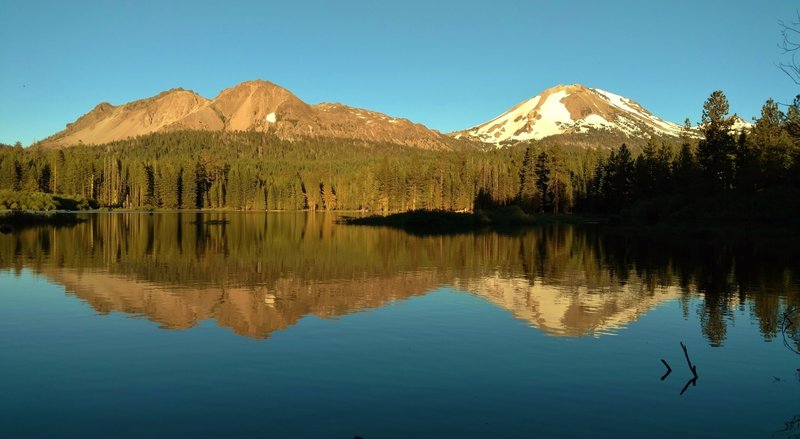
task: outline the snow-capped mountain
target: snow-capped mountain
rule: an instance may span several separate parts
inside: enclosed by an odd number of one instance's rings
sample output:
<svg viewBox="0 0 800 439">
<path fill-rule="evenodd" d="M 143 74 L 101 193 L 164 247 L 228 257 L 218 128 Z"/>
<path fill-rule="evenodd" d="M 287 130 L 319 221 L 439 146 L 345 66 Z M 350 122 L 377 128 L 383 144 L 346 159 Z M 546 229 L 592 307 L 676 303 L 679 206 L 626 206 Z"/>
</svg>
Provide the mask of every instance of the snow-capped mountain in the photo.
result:
<svg viewBox="0 0 800 439">
<path fill-rule="evenodd" d="M 681 134 L 682 126 L 662 119 L 652 114 L 635 101 L 606 91 L 575 84 L 573 85 L 560 85 L 546 90 L 540 94 L 515 106 L 506 112 L 488 122 L 451 134 L 456 138 L 470 138 L 497 145 L 507 142 L 537 140 L 554 135 L 591 133 L 597 131 L 608 132 L 626 137 L 642 139 L 654 135 L 677 137 Z"/>
</svg>

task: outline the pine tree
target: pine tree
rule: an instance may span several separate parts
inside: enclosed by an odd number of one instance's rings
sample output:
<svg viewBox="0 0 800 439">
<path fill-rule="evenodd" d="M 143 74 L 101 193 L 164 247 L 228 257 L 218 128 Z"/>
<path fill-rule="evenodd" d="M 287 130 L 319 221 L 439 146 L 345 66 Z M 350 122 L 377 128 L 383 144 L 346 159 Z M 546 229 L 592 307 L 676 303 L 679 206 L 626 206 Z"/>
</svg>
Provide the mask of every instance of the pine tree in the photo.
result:
<svg viewBox="0 0 800 439">
<path fill-rule="evenodd" d="M 252 210 L 257 211 L 265 211 L 267 208 L 267 189 L 261 181 L 255 188 Z"/>
<path fill-rule="evenodd" d="M 785 126 L 786 117 L 778 108 L 777 103 L 770 99 L 762 107 L 761 115 L 755 124 L 750 138 L 757 161 L 761 163 L 764 186 L 768 186 L 787 181 L 792 159 L 791 155 L 791 140 Z"/>
<path fill-rule="evenodd" d="M 763 160 L 763 156 L 757 147 L 755 147 L 745 132 L 741 132 L 738 139 L 736 148 L 735 165 L 735 180 L 737 190 L 744 192 L 752 192 L 763 186 L 763 182 L 760 168 Z"/>
<path fill-rule="evenodd" d="M 34 162 L 30 162 L 25 166 L 20 166 L 19 168 L 21 171 L 21 178 L 20 189 L 24 191 L 33 192 L 37 192 L 40 190 L 39 185 L 39 181 L 38 170 Z"/>
<path fill-rule="evenodd" d="M 622 144 L 613 158 L 608 161 L 612 172 L 608 172 L 610 180 L 610 189 L 609 193 L 612 210 L 616 211 L 627 205 L 632 199 L 632 194 L 634 175 L 634 166 L 631 154 L 626 144 Z"/>
<path fill-rule="evenodd" d="M 548 186 L 549 199 L 551 206 L 552 213 L 567 213 L 572 203 L 572 185 L 570 173 L 567 167 L 566 160 L 563 150 L 559 148 L 554 148 L 549 155 L 550 158 L 548 162 L 550 171 Z"/>
<path fill-rule="evenodd" d="M 717 190 L 725 190 L 732 187 L 734 174 L 734 163 L 736 143 L 731 132 L 734 119 L 728 116 L 729 106 L 727 99 L 722 91 L 714 91 L 705 103 L 702 118 L 702 132 L 705 138 L 698 144 L 697 159 L 703 171 L 710 188 Z"/>
<path fill-rule="evenodd" d="M 192 166 L 188 163 L 184 162 L 181 166 L 181 171 L 180 176 L 181 186 L 180 209 L 192 209 L 196 208 L 198 188 L 197 184 L 196 173 Z"/>
<path fill-rule="evenodd" d="M 305 171 L 301 176 L 303 194 L 305 194 L 306 204 L 306 208 L 313 212 L 317 210 L 317 208 L 321 207 L 321 200 L 320 181 L 318 177 L 309 171 Z"/>
<path fill-rule="evenodd" d="M 655 195 L 655 187 L 656 177 L 655 173 L 656 163 L 656 155 L 657 147 L 655 138 L 651 136 L 648 140 L 647 144 L 643 147 L 642 153 L 634 160 L 634 184 L 635 194 L 637 198 L 651 197 Z"/>
<path fill-rule="evenodd" d="M 538 183 L 537 172 L 537 162 L 533 155 L 532 149 L 530 146 L 526 149 L 519 175 L 520 181 L 520 189 L 518 198 L 522 208 L 529 211 L 536 211 L 539 207 L 539 192 L 537 188 Z"/>
<path fill-rule="evenodd" d="M 545 211 L 550 209 L 552 205 L 552 200 L 550 188 L 550 169 L 549 156 L 546 151 L 542 151 L 537 157 L 535 166 L 536 178 L 536 188 L 539 198 L 539 211 Z"/>
<path fill-rule="evenodd" d="M 792 150 L 791 154 L 792 160 L 792 164 L 790 167 L 790 179 L 795 186 L 800 187 L 800 95 L 797 95 L 794 100 L 787 110 L 786 117 L 784 121 L 784 127 L 789 136 Z"/>
<path fill-rule="evenodd" d="M 20 167 L 15 156 L 7 154 L 0 165 L 0 189 L 20 190 L 21 176 Z"/>
<path fill-rule="evenodd" d="M 337 206 L 337 198 L 335 188 L 330 184 L 320 183 L 320 187 L 322 203 L 324 210 L 335 210 Z"/>
</svg>

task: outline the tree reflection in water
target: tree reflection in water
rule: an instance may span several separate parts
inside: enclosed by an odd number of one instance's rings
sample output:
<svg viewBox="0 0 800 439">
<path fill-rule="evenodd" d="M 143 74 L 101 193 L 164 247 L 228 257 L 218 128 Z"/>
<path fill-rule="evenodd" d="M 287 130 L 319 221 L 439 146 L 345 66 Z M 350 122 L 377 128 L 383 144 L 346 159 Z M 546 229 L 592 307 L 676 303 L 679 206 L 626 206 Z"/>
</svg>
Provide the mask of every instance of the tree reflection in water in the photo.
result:
<svg viewBox="0 0 800 439">
<path fill-rule="evenodd" d="M 116 311 L 143 315 L 167 328 L 190 328 L 205 319 L 213 319 L 243 336 L 262 338 L 296 323 L 303 315 L 336 316 L 425 293 L 445 284 L 483 297 L 553 336 L 598 336 L 619 330 L 665 301 L 678 299 L 686 316 L 694 309 L 700 316 L 701 331 L 712 346 L 722 346 L 736 309 L 749 309 L 767 341 L 780 336 L 795 353 L 800 345 L 797 324 L 782 325 L 784 313 L 800 308 L 797 274 L 800 255 L 797 233 L 775 231 L 762 233 L 717 232 L 713 233 L 646 232 L 565 225 L 553 225 L 508 232 L 488 232 L 442 236 L 417 236 L 393 229 L 338 225 L 331 214 L 158 213 L 153 215 L 128 213 L 89 215 L 88 222 L 67 228 L 40 227 L 20 231 L 0 239 L 0 268 L 19 272 L 25 267 L 58 283 L 102 313 Z"/>
</svg>

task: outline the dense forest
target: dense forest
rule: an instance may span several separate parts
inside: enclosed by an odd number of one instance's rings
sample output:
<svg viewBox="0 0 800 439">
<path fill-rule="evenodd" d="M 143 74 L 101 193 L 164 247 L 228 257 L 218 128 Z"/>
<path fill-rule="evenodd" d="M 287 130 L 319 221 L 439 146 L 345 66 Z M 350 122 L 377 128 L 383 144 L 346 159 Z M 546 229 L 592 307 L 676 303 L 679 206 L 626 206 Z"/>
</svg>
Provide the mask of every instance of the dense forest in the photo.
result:
<svg viewBox="0 0 800 439">
<path fill-rule="evenodd" d="M 635 159 L 624 144 L 598 163 L 584 199 L 586 210 L 605 212 L 627 212 L 635 216 L 658 220 L 676 212 L 687 217 L 701 216 L 723 218 L 766 219 L 786 219 L 800 212 L 800 191 L 800 96 L 796 97 L 784 114 L 774 100 L 768 100 L 751 130 L 737 132 L 732 129 L 733 119 L 728 116 L 729 106 L 726 98 L 722 92 L 716 90 L 704 104 L 700 128 L 701 138 L 694 144 L 689 136 L 688 123 L 682 143 L 677 151 L 669 146 L 649 143 Z"/>
<path fill-rule="evenodd" d="M 705 102 L 699 132 L 688 127 L 682 141 L 651 140 L 644 148 L 632 150 L 624 144 L 615 149 L 558 146 L 551 139 L 488 151 L 477 148 L 447 152 L 429 151 L 395 145 L 326 138 L 282 140 L 268 134 L 249 132 L 234 133 L 186 131 L 153 134 L 99 146 L 81 145 L 63 149 L 23 148 L 19 145 L 0 148 L 0 189 L 60 194 L 80 200 L 94 200 L 100 207 L 129 208 L 272 210 L 357 210 L 375 212 L 402 211 L 420 209 L 456 211 L 515 204 L 530 212 L 568 212 L 625 213 L 657 220 L 683 210 L 684 216 L 696 215 L 698 203 L 731 205 L 748 214 L 761 204 L 768 218 L 779 204 L 785 210 L 800 188 L 800 96 L 784 111 L 771 99 L 764 104 L 760 117 L 750 132 L 735 132 L 726 97 L 717 90 Z M 4 207 L 32 208 L 5 195 Z M 787 211 L 800 209 L 792 204 Z"/>
</svg>

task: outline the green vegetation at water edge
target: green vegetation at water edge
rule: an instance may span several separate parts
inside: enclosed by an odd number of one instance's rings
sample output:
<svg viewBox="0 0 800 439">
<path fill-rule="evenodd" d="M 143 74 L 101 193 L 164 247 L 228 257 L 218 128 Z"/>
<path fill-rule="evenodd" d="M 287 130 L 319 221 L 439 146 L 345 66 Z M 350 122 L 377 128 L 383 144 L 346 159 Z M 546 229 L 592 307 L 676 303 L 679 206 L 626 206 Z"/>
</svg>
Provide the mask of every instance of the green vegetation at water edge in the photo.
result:
<svg viewBox="0 0 800 439">
<path fill-rule="evenodd" d="M 96 208 L 97 204 L 93 200 L 89 200 L 80 195 L 72 197 L 51 194 L 40 192 L 19 191 L 4 189 L 0 189 L 0 210 L 24 211 L 85 210 Z"/>
</svg>

